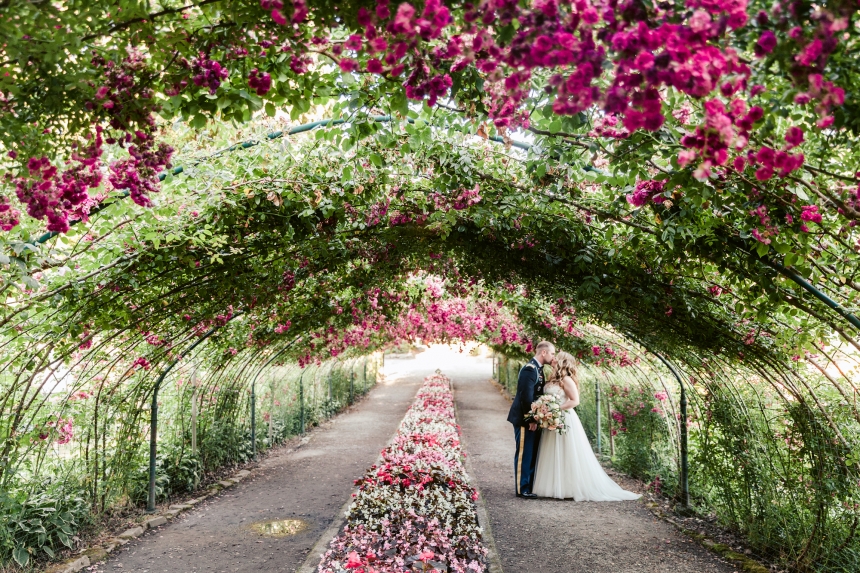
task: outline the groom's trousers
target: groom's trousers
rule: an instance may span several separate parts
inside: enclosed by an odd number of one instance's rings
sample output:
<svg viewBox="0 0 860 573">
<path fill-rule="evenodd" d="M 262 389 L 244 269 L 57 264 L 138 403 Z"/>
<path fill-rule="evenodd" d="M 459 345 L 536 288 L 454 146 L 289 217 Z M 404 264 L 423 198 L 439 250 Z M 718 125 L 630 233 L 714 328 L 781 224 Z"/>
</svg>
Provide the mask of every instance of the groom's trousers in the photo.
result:
<svg viewBox="0 0 860 573">
<path fill-rule="evenodd" d="M 516 446 L 514 462 L 516 489 L 517 495 L 528 492 L 532 492 L 532 488 L 536 468 L 540 435 L 540 430 L 533 431 L 529 431 L 527 427 L 514 427 Z"/>
</svg>

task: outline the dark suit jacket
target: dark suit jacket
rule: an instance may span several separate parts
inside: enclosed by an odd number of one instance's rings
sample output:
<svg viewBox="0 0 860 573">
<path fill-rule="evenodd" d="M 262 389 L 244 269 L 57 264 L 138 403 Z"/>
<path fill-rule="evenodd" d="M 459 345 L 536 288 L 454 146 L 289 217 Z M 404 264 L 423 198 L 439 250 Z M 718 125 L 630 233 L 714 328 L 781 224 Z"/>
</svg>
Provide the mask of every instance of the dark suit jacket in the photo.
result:
<svg viewBox="0 0 860 573">
<path fill-rule="evenodd" d="M 518 380 L 517 391 L 508 415 L 507 420 L 515 426 L 520 427 L 525 426 L 528 422 L 526 417 L 530 411 L 532 402 L 543 394 L 545 380 L 542 366 L 533 358 L 520 370 Z"/>
</svg>

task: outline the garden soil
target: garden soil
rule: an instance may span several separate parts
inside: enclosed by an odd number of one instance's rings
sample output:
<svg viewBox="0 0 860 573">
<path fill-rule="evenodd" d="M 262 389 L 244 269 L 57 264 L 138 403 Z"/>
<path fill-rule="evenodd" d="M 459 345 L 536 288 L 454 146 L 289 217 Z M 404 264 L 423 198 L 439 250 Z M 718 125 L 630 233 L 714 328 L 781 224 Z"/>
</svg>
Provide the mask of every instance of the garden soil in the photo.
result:
<svg viewBox="0 0 860 573">
<path fill-rule="evenodd" d="M 491 382 L 491 360 L 435 346 L 411 359 L 387 360 L 385 380 L 348 411 L 309 433 L 303 440 L 266 458 L 244 481 L 117 550 L 107 561 L 89 569 L 102 572 L 173 573 L 296 572 L 322 534 L 342 517 L 339 511 L 353 493 L 353 480 L 362 476 L 394 433 L 425 376 L 438 369 L 453 379 L 458 416 L 475 483 L 483 497 L 502 568 L 508 572 L 572 573 L 731 572 L 735 570 L 650 513 L 641 502 L 596 503 L 550 500 L 519 500 L 513 492 L 513 431 L 505 419 L 509 403 Z M 260 536 L 251 526 L 256 523 L 284 519 L 301 519 L 308 527 L 295 535 L 278 538 Z M 637 483 L 632 480 L 622 483 L 628 488 Z"/>
</svg>

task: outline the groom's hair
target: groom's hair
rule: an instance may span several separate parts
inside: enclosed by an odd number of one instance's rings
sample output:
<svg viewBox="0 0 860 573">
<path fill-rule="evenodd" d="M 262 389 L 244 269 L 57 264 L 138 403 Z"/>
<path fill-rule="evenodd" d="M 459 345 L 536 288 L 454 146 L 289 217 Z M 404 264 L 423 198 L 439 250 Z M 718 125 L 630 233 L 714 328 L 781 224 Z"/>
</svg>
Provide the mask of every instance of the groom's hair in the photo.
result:
<svg viewBox="0 0 860 573">
<path fill-rule="evenodd" d="M 536 349 L 536 354 L 540 354 L 544 349 L 550 349 L 554 348 L 554 344 L 548 341 L 542 341 L 537 344 Z"/>
</svg>

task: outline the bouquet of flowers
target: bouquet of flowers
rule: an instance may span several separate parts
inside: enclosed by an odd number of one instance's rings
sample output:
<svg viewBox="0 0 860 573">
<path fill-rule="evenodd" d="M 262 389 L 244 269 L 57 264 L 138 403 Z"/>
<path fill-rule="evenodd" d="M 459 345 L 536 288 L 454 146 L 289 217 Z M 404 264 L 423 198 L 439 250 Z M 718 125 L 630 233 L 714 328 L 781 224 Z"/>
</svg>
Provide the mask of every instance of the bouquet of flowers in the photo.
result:
<svg viewBox="0 0 860 573">
<path fill-rule="evenodd" d="M 540 428 L 555 431 L 561 434 L 565 434 L 568 428 L 565 424 L 563 414 L 561 407 L 561 403 L 557 397 L 551 394 L 544 394 L 532 403 L 530 411 L 526 418 L 532 418 L 538 424 Z"/>
</svg>

